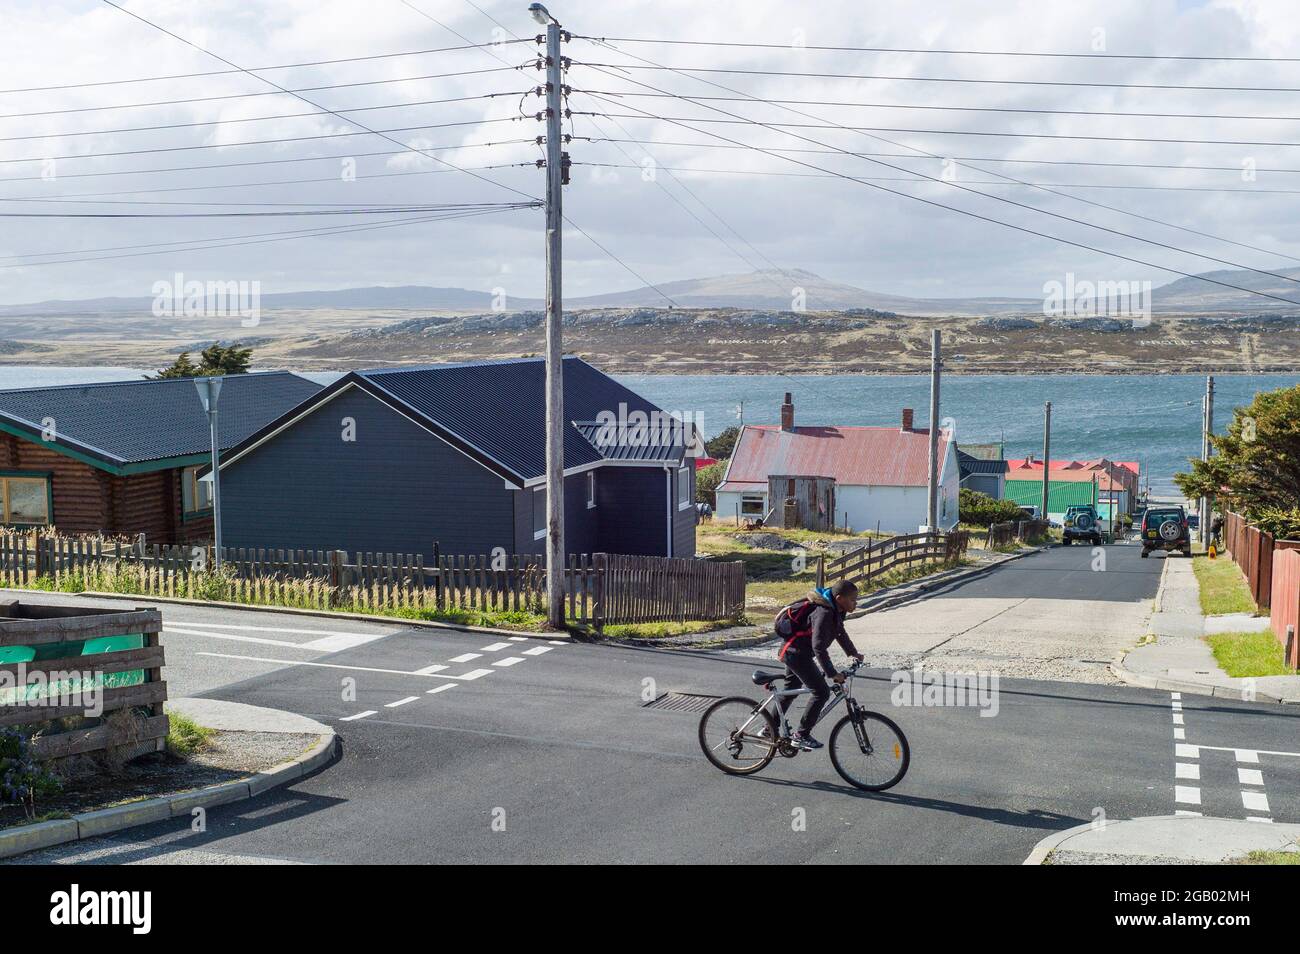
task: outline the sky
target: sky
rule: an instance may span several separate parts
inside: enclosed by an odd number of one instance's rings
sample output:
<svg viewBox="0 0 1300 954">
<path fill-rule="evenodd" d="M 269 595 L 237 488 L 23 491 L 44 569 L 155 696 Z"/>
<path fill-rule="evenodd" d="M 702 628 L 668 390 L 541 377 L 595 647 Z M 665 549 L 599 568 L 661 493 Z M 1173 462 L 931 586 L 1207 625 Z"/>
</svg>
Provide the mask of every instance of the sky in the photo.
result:
<svg viewBox="0 0 1300 954">
<path fill-rule="evenodd" d="M 807 3 L 553 0 L 550 11 L 577 36 L 766 45 L 682 45 L 577 39 L 567 44 L 572 180 L 565 190 L 564 285 L 567 297 L 763 268 L 798 269 L 879 292 L 922 297 L 1040 296 L 1050 280 L 1165 281 L 1229 266 L 1193 253 L 1269 270 L 1300 264 L 1300 92 L 1225 90 L 1226 86 L 1300 89 L 1300 63 L 1257 60 L 1296 54 L 1300 7 L 1286 0 L 1014 2 Z M 542 195 L 536 69 L 535 25 L 521 0 L 122 0 L 124 7 L 196 45 L 188 45 L 99 0 L 7 0 L 0 10 L 0 213 L 0 304 L 107 296 L 149 296 L 159 280 L 258 281 L 262 292 L 410 284 L 505 290 L 512 297 L 540 297 L 544 291 L 543 214 L 533 208 L 438 221 L 386 208 L 513 202 Z M 1103 54 L 1103 58 L 819 50 L 812 47 Z M 1118 54 L 1249 58 L 1253 61 L 1125 59 Z M 1087 83 L 1208 87 L 1202 90 L 1125 88 Z M 355 122 L 386 131 L 398 142 L 361 132 Z M 1095 113 L 1192 113 L 1178 118 Z M 195 46 L 258 74 L 238 72 Z M 997 175 L 1058 189 L 1054 195 Z"/>
</svg>

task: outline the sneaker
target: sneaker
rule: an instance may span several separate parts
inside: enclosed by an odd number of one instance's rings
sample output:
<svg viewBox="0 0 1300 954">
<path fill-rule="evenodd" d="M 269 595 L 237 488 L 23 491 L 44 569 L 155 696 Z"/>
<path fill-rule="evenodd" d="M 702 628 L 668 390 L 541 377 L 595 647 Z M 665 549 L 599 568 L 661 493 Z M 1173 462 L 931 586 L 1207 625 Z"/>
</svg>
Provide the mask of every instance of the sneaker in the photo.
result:
<svg viewBox="0 0 1300 954">
<path fill-rule="evenodd" d="M 792 744 L 805 751 L 812 751 L 823 747 L 822 743 L 819 742 L 804 730 L 797 730 L 791 738 Z"/>
</svg>

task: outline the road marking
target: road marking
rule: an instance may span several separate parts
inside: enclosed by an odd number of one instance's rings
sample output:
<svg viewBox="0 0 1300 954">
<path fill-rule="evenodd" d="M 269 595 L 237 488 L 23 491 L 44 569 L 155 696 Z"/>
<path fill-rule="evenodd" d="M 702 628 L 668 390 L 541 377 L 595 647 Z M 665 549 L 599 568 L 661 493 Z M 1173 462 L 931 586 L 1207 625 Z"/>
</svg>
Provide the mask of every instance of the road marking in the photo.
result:
<svg viewBox="0 0 1300 954">
<path fill-rule="evenodd" d="M 338 721 L 352 721 L 368 717 L 377 714 L 377 710 L 366 710 L 364 711 L 347 717 L 343 717 Z"/>
<path fill-rule="evenodd" d="M 565 640 L 549 640 L 548 642 L 550 645 L 557 646 L 569 645 L 569 642 Z"/>
<path fill-rule="evenodd" d="M 1186 758 L 1195 759 L 1199 758 L 1199 747 L 1195 745 L 1183 744 L 1176 744 L 1175 749 L 1175 754 L 1177 758 Z"/>
<path fill-rule="evenodd" d="M 523 650 L 523 655 L 533 656 L 537 656 L 550 651 L 550 647 L 546 646 L 537 646 L 529 649 Z"/>
<path fill-rule="evenodd" d="M 465 653 L 458 656 L 450 658 L 450 662 L 455 663 L 465 663 L 481 657 L 482 654 L 478 653 Z"/>
<path fill-rule="evenodd" d="M 1198 748 L 1222 751 L 1230 751 L 1238 753 L 1237 761 L 1250 762 L 1258 762 L 1258 756 L 1266 754 L 1279 756 L 1300 757 L 1300 752 L 1265 750 L 1242 750 L 1231 747 L 1203 745 Z M 1247 758 L 1241 758 L 1242 754 L 1246 754 Z"/>
<path fill-rule="evenodd" d="M 513 656 L 501 659 L 494 662 L 493 665 L 500 667 L 509 667 L 526 660 L 523 657 Z"/>
<path fill-rule="evenodd" d="M 1261 823 L 1274 823 L 1272 818 L 1254 816 L 1247 816 L 1247 821 Z"/>
<path fill-rule="evenodd" d="M 1171 692 L 1171 698 L 1174 700 L 1181 700 L 1181 692 Z"/>
<path fill-rule="evenodd" d="M 293 628 L 272 626 L 260 626 L 229 624 L 217 624 L 182 621 L 181 625 L 186 627 L 224 629 L 242 631 L 269 632 L 279 632 L 330 637 L 335 636 L 344 636 L 361 639 L 372 640 L 381 638 L 390 634 L 386 633 L 365 634 L 361 633 L 342 633 L 330 630 Z"/>
<path fill-rule="evenodd" d="M 244 636 L 232 634 L 191 630 L 165 625 L 161 635 L 184 635 L 257 644 L 270 645 L 293 649 L 308 649 L 308 644 L 260 637 Z"/>
<path fill-rule="evenodd" d="M 1183 706 L 1181 702 L 1177 701 L 1173 701 L 1171 704 L 1173 711 L 1182 711 Z"/>
<path fill-rule="evenodd" d="M 1237 770 L 1240 785 L 1245 785 L 1264 786 L 1261 770 L 1255 769 L 1239 768 Z"/>
<path fill-rule="evenodd" d="M 1175 816 L 1180 816 L 1201 817 L 1203 813 L 1195 811 L 1179 809 L 1175 811 Z"/>
<path fill-rule="evenodd" d="M 387 634 L 366 635 L 341 633 L 331 635 L 313 640 L 303 644 L 304 647 L 324 652 L 336 652 L 341 651 L 370 643 L 382 638 Z"/>
<path fill-rule="evenodd" d="M 395 708 L 418 700 L 418 696 L 409 696 L 402 699 L 389 703 L 385 704 L 385 708 Z"/>
<path fill-rule="evenodd" d="M 516 636 L 514 637 L 508 637 L 509 640 L 513 642 L 518 642 L 527 641 L 527 637 Z"/>
<path fill-rule="evenodd" d="M 414 676 L 432 676 L 432 674 L 420 671 L 411 671 L 315 662 L 276 659 L 270 658 L 206 652 L 200 652 L 195 655 L 276 664 L 286 667 L 303 666 Z M 439 678 L 466 680 L 473 680 L 491 672 L 493 670 L 474 670 L 468 673 L 460 675 L 450 674 L 440 675 Z"/>
<path fill-rule="evenodd" d="M 436 694 L 456 687 L 456 683 L 448 683 L 443 685 L 435 687 L 426 691 L 426 694 Z"/>
<path fill-rule="evenodd" d="M 1199 787 L 1189 786 L 1183 786 L 1175 785 L 1175 801 L 1178 803 L 1199 805 L 1201 802 L 1200 791 Z"/>
<path fill-rule="evenodd" d="M 1243 750 L 1239 749 L 1234 751 L 1236 761 L 1240 763 L 1259 764 L 1259 757 L 1258 752 L 1250 750 Z"/>
<path fill-rule="evenodd" d="M 1267 795 L 1261 792 L 1243 791 L 1241 795 L 1244 808 L 1250 811 L 1270 812 Z"/>
<path fill-rule="evenodd" d="M 1182 713 L 1174 712 L 1172 716 L 1173 722 L 1176 725 L 1184 725 L 1184 717 Z"/>
<path fill-rule="evenodd" d="M 1196 780 L 1200 780 L 1200 768 L 1198 764 L 1190 763 L 1176 763 L 1176 767 L 1175 777 Z"/>
<path fill-rule="evenodd" d="M 1185 729 L 1181 727 L 1175 727 L 1174 732 L 1174 736 L 1176 740 L 1181 740 L 1185 739 Z"/>
<path fill-rule="evenodd" d="M 438 664 L 433 664 L 414 671 L 417 675 L 429 675 L 446 670 L 449 666 Z"/>
<path fill-rule="evenodd" d="M 495 652 L 503 649 L 510 648 L 511 644 L 507 642 L 499 642 L 483 647 L 482 652 Z"/>
</svg>

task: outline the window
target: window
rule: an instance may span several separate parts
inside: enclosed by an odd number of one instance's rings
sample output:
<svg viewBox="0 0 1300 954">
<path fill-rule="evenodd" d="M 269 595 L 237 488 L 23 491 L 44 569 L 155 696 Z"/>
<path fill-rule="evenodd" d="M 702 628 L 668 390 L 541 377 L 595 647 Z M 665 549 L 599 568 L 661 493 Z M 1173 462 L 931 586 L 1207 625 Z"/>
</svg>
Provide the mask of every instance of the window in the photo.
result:
<svg viewBox="0 0 1300 954">
<path fill-rule="evenodd" d="M 197 465 L 183 469 L 181 474 L 182 492 L 182 510 L 183 516 L 190 516 L 208 513 L 212 510 L 212 480 L 199 480 L 199 469 L 204 465 Z"/>
<path fill-rule="evenodd" d="M 677 496 L 679 509 L 687 509 L 693 505 L 693 468 L 690 464 L 677 469 Z"/>
<path fill-rule="evenodd" d="M 50 506 L 50 479 L 43 475 L 14 475 L 0 476 L 0 503 L 3 507 L 3 522 L 7 524 L 28 525 L 47 525 L 51 523 Z"/>
<path fill-rule="evenodd" d="M 595 471 L 589 471 L 586 476 L 587 478 L 587 508 L 591 509 L 596 507 L 596 476 Z"/>
<path fill-rule="evenodd" d="M 547 495 L 544 487 L 538 487 L 533 494 L 533 504 L 532 508 L 534 539 L 540 540 L 545 538 L 547 530 Z"/>
<path fill-rule="evenodd" d="M 765 497 L 760 494 L 743 494 L 741 500 L 741 513 L 745 515 L 754 515 L 763 516 L 765 513 Z"/>
</svg>

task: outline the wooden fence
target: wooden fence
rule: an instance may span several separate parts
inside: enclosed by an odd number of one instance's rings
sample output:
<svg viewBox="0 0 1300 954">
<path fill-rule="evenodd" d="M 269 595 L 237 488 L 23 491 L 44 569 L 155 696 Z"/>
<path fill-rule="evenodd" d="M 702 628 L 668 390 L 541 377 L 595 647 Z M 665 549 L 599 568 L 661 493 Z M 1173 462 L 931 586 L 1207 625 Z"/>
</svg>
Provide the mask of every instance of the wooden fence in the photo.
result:
<svg viewBox="0 0 1300 954">
<path fill-rule="evenodd" d="M 222 548 L 222 574 L 213 573 L 215 555 L 211 547 L 146 545 L 139 540 L 0 534 L 0 584 L 23 587 L 44 576 L 57 583 L 72 574 L 88 589 L 126 589 L 139 594 L 368 612 L 398 609 L 543 613 L 545 602 L 545 566 L 542 556 L 530 554 L 442 554 L 435 545 L 432 562 L 420 554 L 360 551 Z M 686 619 L 729 619 L 743 611 L 743 564 L 609 554 L 571 555 L 564 571 L 567 615 L 579 625 L 600 629 L 606 624 Z"/>
<path fill-rule="evenodd" d="M 1271 588 L 1274 536 L 1249 523 L 1243 515 L 1226 511 L 1223 530 L 1225 546 L 1245 576 L 1253 598 L 1260 609 L 1267 609 L 1271 601 Z"/>
<path fill-rule="evenodd" d="M 161 676 L 165 653 L 158 640 L 162 625 L 158 610 L 140 609 L 124 611 L 44 605 L 8 600 L 0 602 L 0 667 L 11 686 L 0 693 L 0 727 L 20 725 L 38 728 L 32 747 L 41 759 L 54 759 L 118 748 L 130 758 L 148 751 L 162 751 L 169 723 L 163 709 L 167 688 Z M 122 723 L 109 717 L 120 710 L 138 710 L 139 717 Z"/>
<path fill-rule="evenodd" d="M 931 562 L 952 562 L 964 554 L 969 544 L 969 532 L 960 530 L 947 533 L 936 532 L 901 535 L 872 542 L 833 560 L 818 559 L 817 584 L 819 588 L 843 579 L 859 582 L 868 580 L 893 570 Z"/>
<path fill-rule="evenodd" d="M 1287 665 L 1293 669 L 1300 668 L 1300 549 L 1279 549 L 1274 553 L 1271 586 L 1271 628 L 1284 649 Z"/>
</svg>

